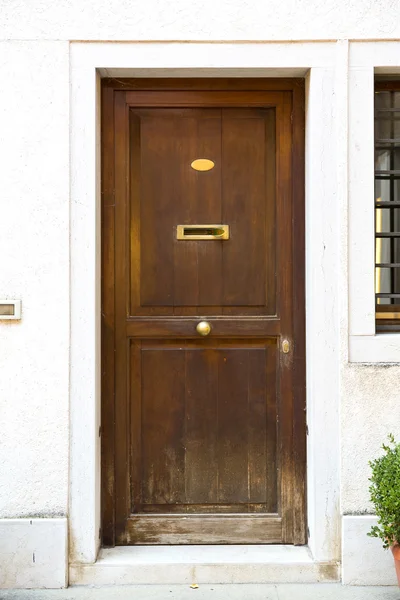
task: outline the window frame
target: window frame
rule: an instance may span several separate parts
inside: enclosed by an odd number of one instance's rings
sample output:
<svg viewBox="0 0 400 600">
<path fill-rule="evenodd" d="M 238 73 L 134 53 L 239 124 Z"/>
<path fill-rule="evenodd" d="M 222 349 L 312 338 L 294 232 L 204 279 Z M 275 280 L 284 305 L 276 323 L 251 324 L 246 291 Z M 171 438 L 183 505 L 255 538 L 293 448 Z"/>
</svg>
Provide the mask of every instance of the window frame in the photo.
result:
<svg viewBox="0 0 400 600">
<path fill-rule="evenodd" d="M 348 307 L 348 330 L 349 336 L 348 361 L 352 363 L 400 363 L 400 332 L 376 332 L 375 317 L 375 209 L 374 113 L 375 77 L 398 78 L 400 74 L 400 68 L 398 61 L 400 42 L 374 42 L 354 42 L 350 43 L 348 82 L 348 172 L 347 252 L 343 249 L 345 265 L 347 257 Z"/>
</svg>

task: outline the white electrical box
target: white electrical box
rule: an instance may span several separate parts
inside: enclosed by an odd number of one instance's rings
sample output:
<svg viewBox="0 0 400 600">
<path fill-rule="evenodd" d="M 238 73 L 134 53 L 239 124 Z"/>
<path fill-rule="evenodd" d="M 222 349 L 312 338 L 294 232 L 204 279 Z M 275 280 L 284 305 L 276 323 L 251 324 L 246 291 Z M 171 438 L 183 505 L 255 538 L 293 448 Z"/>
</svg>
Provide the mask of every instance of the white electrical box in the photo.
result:
<svg viewBox="0 0 400 600">
<path fill-rule="evenodd" d="M 21 300 L 0 299 L 0 320 L 17 320 L 21 319 Z"/>
</svg>

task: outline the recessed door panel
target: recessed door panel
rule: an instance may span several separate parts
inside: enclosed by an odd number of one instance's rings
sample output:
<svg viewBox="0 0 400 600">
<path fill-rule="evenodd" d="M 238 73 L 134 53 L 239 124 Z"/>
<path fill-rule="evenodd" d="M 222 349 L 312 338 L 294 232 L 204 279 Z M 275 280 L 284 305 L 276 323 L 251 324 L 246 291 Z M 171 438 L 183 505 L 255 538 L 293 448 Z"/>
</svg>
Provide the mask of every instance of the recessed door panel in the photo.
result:
<svg viewBox="0 0 400 600">
<path fill-rule="evenodd" d="M 130 315 L 161 315 L 198 314 L 205 311 L 210 314 L 276 314 L 275 207 L 275 109 L 155 109 L 133 109 L 129 110 L 130 128 L 130 228 L 131 262 Z M 179 227 L 186 226 L 198 234 L 206 231 L 209 224 L 218 232 L 218 223 L 229 228 L 229 236 L 207 234 L 201 240 L 180 235 Z M 193 169 L 193 163 L 205 158 L 213 163 L 212 169 L 202 170 Z"/>
<path fill-rule="evenodd" d="M 141 421 L 132 420 L 132 438 L 141 438 L 141 460 L 134 464 L 138 471 L 133 473 L 134 488 L 140 486 L 140 494 L 136 498 L 131 512 L 160 513 L 167 511 L 195 513 L 200 511 L 224 513 L 249 512 L 277 513 L 277 494 L 276 446 L 277 438 L 276 375 L 277 349 L 276 339 L 258 341 L 243 340 L 173 343 L 169 341 L 144 341 L 133 345 L 132 361 L 138 360 L 134 355 L 140 351 L 141 381 L 131 380 L 132 402 L 140 403 Z M 141 397 L 136 393 L 141 387 Z"/>
</svg>

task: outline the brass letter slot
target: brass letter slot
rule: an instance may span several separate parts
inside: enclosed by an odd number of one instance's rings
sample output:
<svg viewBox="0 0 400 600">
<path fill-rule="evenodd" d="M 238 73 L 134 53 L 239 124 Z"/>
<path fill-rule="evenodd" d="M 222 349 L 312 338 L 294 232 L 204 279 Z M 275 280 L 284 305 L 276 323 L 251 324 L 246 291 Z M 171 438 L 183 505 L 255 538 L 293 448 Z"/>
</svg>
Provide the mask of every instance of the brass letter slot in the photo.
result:
<svg viewBox="0 0 400 600">
<path fill-rule="evenodd" d="M 229 225 L 218 224 L 202 225 L 195 224 L 197 225 L 177 225 L 177 240 L 225 240 L 229 239 Z"/>
<path fill-rule="evenodd" d="M 0 320 L 21 320 L 21 300 L 6 300 L 0 299 Z"/>
</svg>

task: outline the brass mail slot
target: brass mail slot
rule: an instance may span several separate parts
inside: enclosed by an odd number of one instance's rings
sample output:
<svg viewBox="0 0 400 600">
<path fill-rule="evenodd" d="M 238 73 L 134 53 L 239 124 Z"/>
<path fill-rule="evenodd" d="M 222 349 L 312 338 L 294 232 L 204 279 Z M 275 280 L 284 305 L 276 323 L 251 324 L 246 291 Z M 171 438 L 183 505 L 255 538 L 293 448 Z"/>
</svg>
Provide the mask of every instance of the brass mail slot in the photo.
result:
<svg viewBox="0 0 400 600">
<path fill-rule="evenodd" d="M 219 224 L 197 224 L 193 225 L 177 225 L 177 240 L 225 240 L 229 239 L 229 225 Z"/>
</svg>

